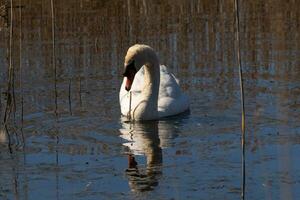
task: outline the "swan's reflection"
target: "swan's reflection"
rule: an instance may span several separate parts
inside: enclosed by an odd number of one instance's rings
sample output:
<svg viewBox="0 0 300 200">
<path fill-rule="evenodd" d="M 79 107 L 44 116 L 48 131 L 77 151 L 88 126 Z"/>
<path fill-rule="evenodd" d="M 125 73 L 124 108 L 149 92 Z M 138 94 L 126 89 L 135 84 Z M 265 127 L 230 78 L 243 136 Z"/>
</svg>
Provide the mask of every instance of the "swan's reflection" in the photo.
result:
<svg viewBox="0 0 300 200">
<path fill-rule="evenodd" d="M 167 121 L 148 121 L 146 122 L 140 122 L 128 123 L 124 122 L 122 125 L 122 129 L 120 129 L 121 137 L 126 140 L 124 146 L 128 147 L 128 168 L 126 172 L 131 190 L 135 192 L 140 192 L 152 190 L 158 185 L 162 172 L 162 148 L 169 146 L 172 142 L 171 141 L 176 135 L 175 127 L 173 122 Z M 146 156 L 146 165 L 144 168 L 142 163 L 137 163 L 136 156 Z"/>
</svg>

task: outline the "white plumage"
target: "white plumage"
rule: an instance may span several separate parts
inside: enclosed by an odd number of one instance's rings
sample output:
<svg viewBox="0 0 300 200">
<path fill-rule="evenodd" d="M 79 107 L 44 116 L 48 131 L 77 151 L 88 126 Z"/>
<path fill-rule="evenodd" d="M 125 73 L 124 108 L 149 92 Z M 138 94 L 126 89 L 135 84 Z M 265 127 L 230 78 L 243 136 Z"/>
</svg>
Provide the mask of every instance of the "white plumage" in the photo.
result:
<svg viewBox="0 0 300 200">
<path fill-rule="evenodd" d="M 168 71 L 167 67 L 163 65 L 160 65 L 160 79 L 158 101 L 158 118 L 165 117 L 175 115 L 188 110 L 189 106 L 189 101 L 188 96 L 183 93 L 182 92 L 179 86 L 179 81 L 172 73 Z M 144 66 L 136 73 L 131 89 L 132 94 L 131 107 L 132 111 L 140 102 L 143 98 L 142 93 L 144 86 Z M 125 77 L 121 86 L 119 96 L 121 111 L 122 115 L 127 115 L 129 111 L 129 92 L 125 90 L 125 85 L 126 79 Z"/>
</svg>

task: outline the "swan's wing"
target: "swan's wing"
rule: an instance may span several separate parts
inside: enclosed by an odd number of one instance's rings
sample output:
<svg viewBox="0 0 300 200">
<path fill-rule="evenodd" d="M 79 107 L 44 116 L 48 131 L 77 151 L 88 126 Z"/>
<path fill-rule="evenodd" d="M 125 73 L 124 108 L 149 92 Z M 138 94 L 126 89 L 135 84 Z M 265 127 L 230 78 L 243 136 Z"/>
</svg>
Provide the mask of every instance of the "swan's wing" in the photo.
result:
<svg viewBox="0 0 300 200">
<path fill-rule="evenodd" d="M 189 109 L 189 100 L 188 96 L 182 93 L 181 95 L 176 98 L 167 97 L 161 98 L 159 99 L 158 106 L 159 117 L 163 117 L 175 115 L 183 112 Z"/>
<path fill-rule="evenodd" d="M 168 116 L 172 115 L 177 114 L 186 110 L 189 108 L 189 100 L 187 96 L 183 93 L 182 92 L 180 88 L 178 79 L 170 72 L 168 70 L 164 65 L 161 65 L 160 76 L 161 74 L 160 81 L 160 87 L 158 105 L 158 109 L 160 117 Z"/>
<path fill-rule="evenodd" d="M 170 72 L 166 66 L 162 65 L 160 67 L 160 82 L 159 95 L 159 99 L 161 98 L 168 97 L 177 98 L 181 93 L 180 86 L 179 88 L 179 83 L 178 79 L 176 79 L 174 75 Z"/>
</svg>

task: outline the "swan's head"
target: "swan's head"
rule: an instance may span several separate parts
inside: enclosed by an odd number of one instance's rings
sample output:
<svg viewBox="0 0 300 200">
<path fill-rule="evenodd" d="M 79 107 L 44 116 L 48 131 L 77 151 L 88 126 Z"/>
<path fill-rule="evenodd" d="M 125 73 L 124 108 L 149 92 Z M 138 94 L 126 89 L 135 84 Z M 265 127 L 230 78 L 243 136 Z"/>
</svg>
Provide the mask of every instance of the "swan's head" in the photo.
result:
<svg viewBox="0 0 300 200">
<path fill-rule="evenodd" d="M 149 66 L 153 64 L 153 62 L 158 62 L 158 58 L 155 52 L 150 46 L 141 44 L 135 44 L 129 48 L 125 57 L 124 67 L 124 71 L 123 76 L 127 78 L 125 88 L 128 92 L 130 90 L 136 73 L 138 72 L 143 65 L 149 65 Z"/>
</svg>

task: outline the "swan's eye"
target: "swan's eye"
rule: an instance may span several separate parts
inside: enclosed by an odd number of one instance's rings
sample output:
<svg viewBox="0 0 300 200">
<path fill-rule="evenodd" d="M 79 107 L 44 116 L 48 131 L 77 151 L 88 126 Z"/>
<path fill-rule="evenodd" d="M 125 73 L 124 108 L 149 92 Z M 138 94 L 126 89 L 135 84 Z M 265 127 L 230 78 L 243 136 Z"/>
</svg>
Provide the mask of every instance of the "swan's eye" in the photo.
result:
<svg viewBox="0 0 300 200">
<path fill-rule="evenodd" d="M 129 76 L 133 73 L 135 74 L 136 72 L 135 63 L 134 65 L 134 60 L 125 66 L 125 70 L 123 74 L 124 77 L 128 77 Z"/>
</svg>

